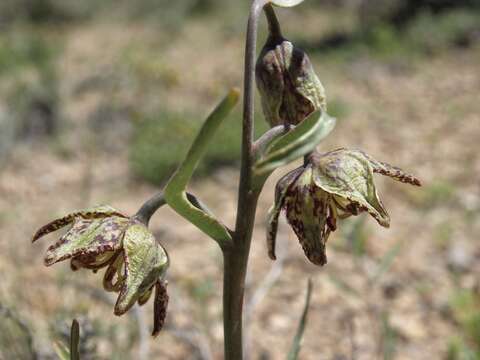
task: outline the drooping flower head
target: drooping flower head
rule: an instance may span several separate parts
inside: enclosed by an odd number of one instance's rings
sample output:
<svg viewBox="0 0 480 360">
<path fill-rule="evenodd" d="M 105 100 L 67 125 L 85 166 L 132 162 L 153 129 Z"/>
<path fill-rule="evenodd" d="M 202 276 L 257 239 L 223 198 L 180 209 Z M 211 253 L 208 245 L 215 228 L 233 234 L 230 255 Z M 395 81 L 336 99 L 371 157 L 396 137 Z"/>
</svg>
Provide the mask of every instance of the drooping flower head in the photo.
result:
<svg viewBox="0 0 480 360">
<path fill-rule="evenodd" d="M 324 154 L 316 153 L 312 154 L 307 164 L 290 172 L 279 181 L 276 187 L 275 203 L 269 214 L 269 225 L 267 231 L 267 240 L 270 258 L 275 259 L 275 241 L 280 211 L 284 209 L 288 221 L 297 236 L 308 259 L 313 263 L 319 265 L 325 265 L 327 261 L 325 246 L 330 233 L 337 229 L 337 219 L 341 219 L 367 211 L 381 226 L 389 227 L 390 219 L 386 210 L 378 195 L 373 178 L 373 173 L 378 173 L 388 176 L 405 183 L 420 186 L 420 181 L 411 175 L 407 174 L 400 169 L 374 159 L 361 151 L 341 148 Z"/>
<path fill-rule="evenodd" d="M 49 266 L 61 261 L 70 259 L 72 271 L 83 267 L 95 271 L 108 266 L 104 278 L 104 286 L 107 291 L 115 291 L 119 293 L 114 312 L 118 316 L 128 311 L 137 301 L 141 306 L 149 300 L 155 286 L 154 323 L 153 335 L 157 335 L 163 325 L 168 298 L 163 277 L 169 265 L 169 259 L 167 253 L 157 242 L 146 226 L 134 217 L 130 218 L 122 213 L 108 206 L 101 206 L 93 208 L 74 212 L 55 220 L 40 228 L 33 237 L 33 242 L 47 234 L 70 224 L 70 229 L 54 244 L 48 248 L 44 259 L 45 265 Z M 116 274 L 116 282 L 112 283 Z"/>
</svg>

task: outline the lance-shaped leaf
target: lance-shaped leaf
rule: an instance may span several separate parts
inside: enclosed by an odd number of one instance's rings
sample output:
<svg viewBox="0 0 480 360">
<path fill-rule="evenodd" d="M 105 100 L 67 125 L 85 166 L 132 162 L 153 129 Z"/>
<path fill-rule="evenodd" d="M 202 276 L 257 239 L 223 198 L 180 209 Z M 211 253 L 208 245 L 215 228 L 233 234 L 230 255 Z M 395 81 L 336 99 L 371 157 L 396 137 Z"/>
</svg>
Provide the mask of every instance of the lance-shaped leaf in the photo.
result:
<svg viewBox="0 0 480 360">
<path fill-rule="evenodd" d="M 229 113 L 237 103 L 239 95 L 238 90 L 233 89 L 214 110 L 204 123 L 193 143 L 185 159 L 167 184 L 164 192 L 166 201 L 174 210 L 216 241 L 222 246 L 232 243 L 232 239 L 228 229 L 211 214 L 194 206 L 189 199 L 186 192 L 186 187 L 198 163 L 205 153 L 207 148 L 220 125 L 222 121 Z"/>
<path fill-rule="evenodd" d="M 72 322 L 70 336 L 70 352 L 71 360 L 80 360 L 80 350 L 79 346 L 80 338 L 80 330 L 78 321 L 75 318 Z"/>
<path fill-rule="evenodd" d="M 113 251 L 119 249 L 121 245 L 121 237 L 129 222 L 126 218 L 116 216 L 100 219 L 86 220 L 81 218 L 77 220 L 69 231 L 60 238 L 58 242 L 48 248 L 45 258 L 45 264 L 49 266 L 55 263 L 72 257 L 81 256 L 85 259 L 89 259 L 88 263 L 95 262 L 95 257 L 107 255 L 102 261 L 107 261 L 110 255 L 113 255 Z M 105 254 L 110 251 L 111 254 Z"/>
<path fill-rule="evenodd" d="M 66 226 L 73 223 L 77 219 L 99 219 L 114 216 L 127 218 L 128 217 L 121 213 L 117 210 L 109 206 L 101 205 L 96 207 L 75 211 L 63 217 L 54 220 L 43 226 L 35 233 L 33 237 L 32 242 L 34 242 L 40 238 L 48 234 Z"/>
<path fill-rule="evenodd" d="M 264 155 L 258 160 L 254 166 L 254 171 L 255 175 L 260 177 L 265 175 L 279 167 L 287 164 L 305 155 L 310 152 L 332 131 L 335 126 L 336 120 L 328 115 L 327 113 L 321 110 L 317 110 L 311 114 L 294 129 L 282 136 L 276 139 L 268 146 Z"/>
<path fill-rule="evenodd" d="M 305 0 L 271 0 L 271 3 L 276 6 L 281 7 L 292 7 L 298 5 L 304 1 Z"/>
<path fill-rule="evenodd" d="M 124 279 L 115 307 L 114 311 L 116 315 L 122 315 L 131 308 L 135 302 L 141 298 L 145 293 L 149 292 L 152 287 L 164 273 L 168 267 L 169 261 L 168 256 L 164 249 L 157 243 L 152 233 L 141 223 L 132 223 L 124 234 L 123 245 Z"/>
</svg>

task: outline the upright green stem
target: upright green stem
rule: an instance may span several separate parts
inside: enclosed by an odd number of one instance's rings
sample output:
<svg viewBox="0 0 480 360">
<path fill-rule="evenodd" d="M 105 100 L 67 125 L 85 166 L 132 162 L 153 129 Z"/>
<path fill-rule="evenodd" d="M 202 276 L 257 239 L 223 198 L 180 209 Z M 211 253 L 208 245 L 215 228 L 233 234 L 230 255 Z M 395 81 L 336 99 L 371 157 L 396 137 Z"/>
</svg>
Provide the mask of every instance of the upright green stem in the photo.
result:
<svg viewBox="0 0 480 360">
<path fill-rule="evenodd" d="M 254 0 L 252 5 L 248 22 L 245 56 L 244 85 L 244 106 L 242 140 L 242 155 L 236 224 L 233 238 L 234 243 L 232 248 L 224 251 L 224 281 L 223 304 L 225 360 L 243 360 L 242 322 L 245 280 L 256 209 L 259 191 L 253 191 L 252 180 L 253 150 L 254 116 L 254 84 L 258 20 L 262 10 L 268 0 Z"/>
</svg>

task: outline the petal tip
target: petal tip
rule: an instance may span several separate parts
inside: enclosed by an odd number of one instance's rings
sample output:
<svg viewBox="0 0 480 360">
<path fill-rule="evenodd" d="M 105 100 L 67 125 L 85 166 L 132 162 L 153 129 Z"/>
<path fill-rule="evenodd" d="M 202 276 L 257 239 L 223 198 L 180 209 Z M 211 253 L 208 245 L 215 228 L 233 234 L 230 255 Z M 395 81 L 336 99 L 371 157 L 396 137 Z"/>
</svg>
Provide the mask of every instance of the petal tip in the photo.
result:
<svg viewBox="0 0 480 360">
<path fill-rule="evenodd" d="M 114 308 L 114 315 L 117 316 L 121 316 L 126 313 L 127 309 L 126 309 L 123 307 L 116 305 Z"/>
<path fill-rule="evenodd" d="M 390 221 L 389 219 L 387 220 L 383 220 L 379 221 L 379 223 L 382 227 L 386 228 L 390 228 Z"/>
</svg>

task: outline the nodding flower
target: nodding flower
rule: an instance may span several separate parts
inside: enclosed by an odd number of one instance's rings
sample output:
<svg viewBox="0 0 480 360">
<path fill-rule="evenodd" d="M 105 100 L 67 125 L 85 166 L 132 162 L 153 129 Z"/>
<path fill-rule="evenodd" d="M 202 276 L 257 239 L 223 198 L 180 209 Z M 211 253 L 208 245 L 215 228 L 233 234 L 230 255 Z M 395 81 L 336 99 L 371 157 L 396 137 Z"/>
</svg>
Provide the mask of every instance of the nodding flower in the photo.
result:
<svg viewBox="0 0 480 360">
<path fill-rule="evenodd" d="M 341 219 L 367 211 L 381 226 L 390 227 L 390 218 L 378 195 L 373 178 L 373 173 L 379 173 L 405 183 L 420 186 L 420 181 L 416 178 L 389 164 L 378 161 L 361 151 L 342 148 L 322 154 L 315 152 L 311 155 L 305 165 L 292 171 L 280 179 L 276 186 L 275 203 L 269 213 L 269 217 L 267 233 L 267 241 L 270 257 L 275 260 L 275 242 L 280 211 L 284 209 L 288 221 L 298 238 L 307 258 L 316 265 L 323 265 L 327 264 L 326 243 L 330 233 L 337 229 L 337 219 Z"/>
<path fill-rule="evenodd" d="M 258 58 L 255 71 L 256 75 L 256 83 L 261 97 L 262 109 L 267 122 L 273 127 L 279 125 L 297 125 L 313 112 L 319 109 L 326 111 L 326 97 L 324 88 L 314 70 L 308 55 L 283 37 L 280 32 L 272 32 L 269 37 Z"/>
<path fill-rule="evenodd" d="M 128 311 L 137 301 L 141 306 L 147 302 L 155 287 L 154 314 L 154 327 L 152 335 L 156 336 L 162 328 L 165 319 L 168 300 L 164 278 L 169 264 L 169 257 L 164 248 L 157 243 L 153 235 L 144 224 L 134 217 L 129 217 L 109 206 L 100 206 L 74 212 L 54 220 L 39 229 L 33 237 L 33 242 L 52 232 L 69 225 L 70 229 L 54 244 L 48 248 L 44 259 L 45 265 L 49 266 L 61 261 L 70 259 L 72 270 L 76 271 L 81 268 L 91 269 L 95 272 L 106 267 L 103 284 L 106 290 L 119 293 L 114 310 L 115 315 L 121 315 Z"/>
</svg>

